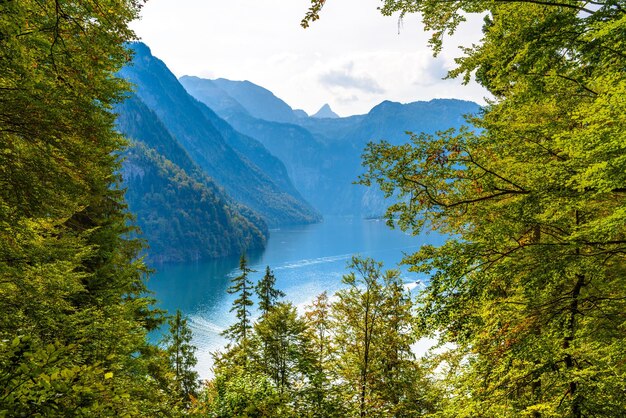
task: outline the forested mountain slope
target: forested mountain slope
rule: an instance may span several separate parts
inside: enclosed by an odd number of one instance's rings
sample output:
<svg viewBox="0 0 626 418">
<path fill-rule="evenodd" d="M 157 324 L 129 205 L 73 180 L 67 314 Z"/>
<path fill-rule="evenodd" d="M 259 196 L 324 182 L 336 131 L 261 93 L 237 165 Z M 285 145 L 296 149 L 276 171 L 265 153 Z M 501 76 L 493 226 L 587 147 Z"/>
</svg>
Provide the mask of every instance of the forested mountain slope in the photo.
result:
<svg viewBox="0 0 626 418">
<path fill-rule="evenodd" d="M 188 95 L 162 61 L 152 56 L 148 47 L 140 43 L 130 45 L 135 53 L 134 61 L 121 71 L 121 75 L 136 85 L 136 94 L 158 117 L 167 129 L 197 165 L 223 188 L 232 198 L 258 212 L 269 226 L 285 224 L 317 222 L 320 218 L 319 214 L 301 198 L 290 183 L 283 165 L 262 146 L 255 141 L 236 132 L 209 109 Z"/>
<path fill-rule="evenodd" d="M 240 254 L 250 250 L 263 248 L 267 234 L 267 227 L 264 221 L 250 210 L 235 203 L 209 178 L 193 162 L 188 155 L 169 133 L 154 113 L 147 108 L 136 96 L 132 96 L 116 107 L 118 130 L 133 141 L 126 152 L 122 168 L 123 184 L 126 189 L 126 199 L 149 246 L 147 254 L 149 260 L 159 262 L 179 262 Z"/>
</svg>

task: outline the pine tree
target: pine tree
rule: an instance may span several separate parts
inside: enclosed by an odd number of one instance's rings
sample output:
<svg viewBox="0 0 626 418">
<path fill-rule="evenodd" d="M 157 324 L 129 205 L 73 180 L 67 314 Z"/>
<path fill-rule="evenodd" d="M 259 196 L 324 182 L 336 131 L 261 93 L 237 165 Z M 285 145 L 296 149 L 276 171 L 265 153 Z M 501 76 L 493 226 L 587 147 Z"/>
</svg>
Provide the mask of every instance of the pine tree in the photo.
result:
<svg viewBox="0 0 626 418">
<path fill-rule="evenodd" d="M 169 332 L 164 338 L 163 343 L 169 358 L 170 365 L 174 373 L 174 378 L 176 385 L 176 390 L 184 406 L 189 407 L 191 399 L 197 396 L 198 382 L 198 373 L 193 369 L 197 362 L 195 355 L 196 347 L 191 344 L 192 338 L 192 333 L 188 325 L 187 319 L 182 316 L 180 310 L 176 310 L 176 315 L 168 319 Z"/>
<path fill-rule="evenodd" d="M 255 271 L 248 267 L 245 254 L 240 257 L 240 263 L 239 267 L 241 274 L 233 278 L 231 286 L 227 290 L 228 293 L 237 295 L 230 310 L 235 312 L 237 321 L 221 334 L 233 341 L 239 350 L 239 359 L 245 367 L 248 363 L 250 352 L 250 342 L 252 330 L 250 309 L 253 305 L 252 297 L 253 285 L 252 281 L 248 278 L 248 274 Z"/>
<path fill-rule="evenodd" d="M 275 288 L 276 278 L 268 265 L 264 277 L 259 281 L 255 287 L 255 291 L 259 300 L 258 303 L 261 316 L 266 316 L 269 311 L 276 303 L 278 299 L 285 296 L 284 292 Z"/>
</svg>

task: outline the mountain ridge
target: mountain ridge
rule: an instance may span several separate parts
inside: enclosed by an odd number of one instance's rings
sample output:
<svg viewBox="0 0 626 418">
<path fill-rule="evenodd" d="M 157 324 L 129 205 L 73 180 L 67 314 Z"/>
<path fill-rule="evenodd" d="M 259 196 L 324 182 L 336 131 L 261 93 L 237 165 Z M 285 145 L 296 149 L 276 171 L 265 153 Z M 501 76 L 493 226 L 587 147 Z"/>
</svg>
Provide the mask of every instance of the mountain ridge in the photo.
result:
<svg viewBox="0 0 626 418">
<path fill-rule="evenodd" d="M 211 107 L 239 131 L 258 140 L 272 153 L 283 161 L 293 182 L 303 196 L 325 215 L 339 215 L 356 214 L 367 217 L 380 216 L 384 211 L 384 201 L 381 195 L 372 188 L 368 189 L 352 184 L 363 171 L 361 164 L 361 156 L 368 141 L 384 139 L 397 143 L 407 142 L 408 137 L 406 131 L 433 133 L 453 127 L 457 128 L 466 123 L 463 115 L 476 112 L 481 108 L 473 102 L 450 99 L 435 99 L 404 104 L 386 100 L 373 107 L 367 114 L 338 118 L 299 117 L 292 123 L 278 122 L 255 118 L 244 105 L 244 111 L 238 111 L 231 107 L 220 106 L 222 102 L 211 94 L 211 89 L 204 87 L 214 82 L 196 77 L 181 78 L 181 83 L 192 96 Z"/>
<path fill-rule="evenodd" d="M 191 261 L 226 256 L 264 248 L 268 234 L 267 225 L 257 215 L 242 207 L 225 195 L 224 191 L 202 172 L 175 140 L 155 114 L 133 93 L 113 110 L 117 113 L 116 128 L 130 140 L 129 146 L 123 154 L 124 158 L 121 170 L 123 185 L 126 189 L 126 201 L 150 247 L 146 254 L 149 261 L 158 263 Z"/>
<path fill-rule="evenodd" d="M 249 138 L 244 138 L 210 109 L 190 96 L 163 62 L 151 54 L 150 50 L 145 44 L 136 43 L 131 46 L 135 53 L 132 65 L 126 66 L 119 74 L 136 85 L 136 95 L 155 113 L 198 166 L 223 187 L 230 196 L 259 213 L 270 226 L 285 224 L 308 223 L 320 221 L 321 217 L 313 208 L 298 195 L 292 185 L 290 193 L 280 188 L 272 178 L 286 173 L 282 162 L 274 157 L 260 144 Z M 259 158 L 261 152 L 267 160 L 266 170 L 269 166 L 278 167 L 283 173 L 271 173 L 263 171 L 253 162 L 255 158 Z M 286 177 L 282 182 L 291 182 Z"/>
</svg>

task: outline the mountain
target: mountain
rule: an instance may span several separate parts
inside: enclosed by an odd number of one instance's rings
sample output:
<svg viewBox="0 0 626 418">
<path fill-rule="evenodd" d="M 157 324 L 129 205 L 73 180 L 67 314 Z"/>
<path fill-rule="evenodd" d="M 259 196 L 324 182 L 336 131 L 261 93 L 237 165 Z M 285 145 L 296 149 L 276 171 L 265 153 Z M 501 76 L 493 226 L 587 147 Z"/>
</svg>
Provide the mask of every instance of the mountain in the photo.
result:
<svg viewBox="0 0 626 418">
<path fill-rule="evenodd" d="M 405 104 L 389 101 L 385 101 L 374 107 L 348 135 L 352 138 L 361 138 L 367 141 L 384 139 L 394 144 L 401 144 L 407 141 L 407 131 L 417 133 L 423 132 L 431 134 L 451 128 L 457 128 L 467 123 L 464 116 L 468 114 L 475 114 L 480 111 L 480 106 L 472 102 L 454 99 L 435 99 L 428 101 L 422 101 Z"/>
<path fill-rule="evenodd" d="M 323 143 L 326 148 L 342 155 L 334 176 L 337 186 L 346 190 L 341 194 L 342 198 L 334 201 L 323 198 L 321 202 L 306 195 L 313 204 L 335 207 L 341 214 L 356 213 L 365 217 L 376 217 L 382 215 L 387 205 L 381 192 L 375 187 L 347 186 L 347 181 L 353 182 L 365 171 L 361 164 L 361 156 L 367 143 L 385 140 L 393 144 L 404 144 L 410 139 L 406 132 L 435 134 L 436 132 L 467 125 L 464 115 L 471 115 L 480 112 L 480 106 L 472 102 L 453 99 L 434 99 L 430 101 L 423 101 L 404 104 L 389 101 L 385 101 L 374 107 L 365 115 L 359 115 L 346 118 L 302 119 L 298 121 L 301 126 L 310 131 L 319 142 Z"/>
<path fill-rule="evenodd" d="M 293 111 L 297 118 L 306 118 L 310 116 L 303 110 L 301 109 L 294 109 Z"/>
<path fill-rule="evenodd" d="M 233 97 L 218 85 L 215 80 L 202 79 L 197 77 L 189 76 L 182 76 L 179 81 L 187 91 L 194 90 L 200 95 L 207 98 L 207 102 L 202 102 L 212 110 L 220 115 L 229 114 L 250 114 L 246 108 Z"/>
<path fill-rule="evenodd" d="M 317 201 L 313 205 L 320 211 L 325 212 L 329 209 L 319 204 L 317 197 L 326 190 L 332 192 L 324 186 L 333 182 L 332 178 L 328 178 L 322 168 L 330 166 L 330 161 L 320 161 L 328 157 L 328 153 L 324 146 L 306 129 L 296 124 L 283 123 L 270 121 L 253 117 L 247 110 L 242 111 L 238 107 L 230 105 L 222 105 L 230 102 L 222 97 L 223 92 L 216 93 L 214 80 L 205 80 L 200 78 L 185 76 L 179 80 L 191 95 L 214 110 L 238 131 L 254 138 L 264 145 L 270 152 L 284 162 L 289 175 L 295 186 L 309 202 Z"/>
<path fill-rule="evenodd" d="M 334 119 L 340 117 L 335 113 L 334 113 L 328 104 L 324 104 L 316 113 L 311 116 L 313 118 L 329 118 Z"/>
<path fill-rule="evenodd" d="M 245 111 L 235 105 L 224 106 L 223 103 L 232 103 L 223 96 L 224 90 L 216 95 L 214 88 L 214 80 L 205 80 L 195 77 L 182 77 L 180 82 L 192 96 L 211 107 L 237 130 L 258 140 L 272 153 L 283 161 L 294 184 L 304 197 L 325 215 L 342 215 L 379 216 L 384 212 L 385 204 L 381 193 L 374 189 L 352 184 L 364 170 L 361 166 L 361 156 L 367 143 L 383 139 L 396 143 L 405 143 L 408 139 L 406 131 L 433 133 L 453 127 L 457 128 L 465 123 L 463 115 L 476 113 L 481 108 L 476 104 L 468 101 L 438 99 L 427 102 L 417 102 L 404 104 L 386 101 L 373 108 L 368 114 L 341 118 L 298 117 L 294 123 L 277 122 L 254 117 L 244 105 Z"/>
<path fill-rule="evenodd" d="M 265 222 L 249 210 L 234 202 L 209 178 L 195 164 L 167 130 L 155 114 L 146 107 L 137 96 L 132 96 L 116 106 L 117 120 L 117 129 L 132 141 L 125 154 L 121 172 L 126 193 L 126 200 L 150 248 L 147 254 L 151 262 L 180 262 L 233 255 L 264 248 L 268 232 Z"/>
<path fill-rule="evenodd" d="M 269 121 L 280 122 L 295 122 L 297 117 L 292 108 L 282 100 L 277 97 L 270 91 L 262 87 L 248 81 L 234 81 L 221 78 L 220 79 L 212 80 L 214 84 L 243 106 L 253 117 Z"/>
<path fill-rule="evenodd" d="M 154 113 L 197 166 L 223 188 L 230 197 L 255 211 L 272 227 L 284 224 L 307 223 L 319 221 L 321 216 L 298 193 L 291 182 L 283 163 L 274 156 L 259 142 L 238 132 L 206 106 L 189 95 L 162 61 L 152 56 L 148 47 L 139 42 L 131 46 L 135 53 L 132 63 L 121 70 L 120 74 L 134 84 L 137 97 Z"/>
</svg>

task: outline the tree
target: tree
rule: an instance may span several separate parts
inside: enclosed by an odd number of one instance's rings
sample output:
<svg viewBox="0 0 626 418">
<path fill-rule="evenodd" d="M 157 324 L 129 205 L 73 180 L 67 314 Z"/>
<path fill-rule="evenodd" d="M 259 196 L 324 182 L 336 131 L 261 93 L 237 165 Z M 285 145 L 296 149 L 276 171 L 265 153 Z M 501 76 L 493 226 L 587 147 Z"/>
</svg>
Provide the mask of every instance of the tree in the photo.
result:
<svg viewBox="0 0 626 418">
<path fill-rule="evenodd" d="M 354 271 L 344 276 L 343 281 L 349 287 L 336 292 L 337 300 L 332 306 L 334 344 L 337 350 L 336 367 L 339 380 L 345 383 L 344 392 L 355 416 L 382 416 L 405 417 L 421 416 L 434 411 L 430 399 L 432 386 L 422 365 L 417 362 L 410 346 L 416 342 L 418 334 L 414 328 L 414 318 L 413 305 L 397 270 L 381 271 L 383 264 L 369 259 L 353 258 L 349 266 Z"/>
<path fill-rule="evenodd" d="M 383 293 L 383 278 L 380 270 L 383 265 L 370 259 L 363 259 L 353 258 L 348 267 L 355 270 L 344 276 L 342 281 L 349 288 L 340 290 L 336 295 L 338 300 L 332 306 L 335 334 L 335 344 L 341 348 L 338 361 L 338 375 L 345 381 L 350 402 L 357 404 L 356 414 L 361 417 L 378 413 L 376 411 L 378 404 L 377 394 L 373 390 L 373 382 L 379 379 L 380 351 L 380 343 L 384 326 L 383 309 L 384 298 Z M 398 273 L 393 271 L 386 274 L 393 275 Z"/>
<path fill-rule="evenodd" d="M 570 417 L 623 415 L 626 398 L 620 386 L 626 373 L 624 364 L 625 319 L 626 178 L 625 109 L 626 76 L 624 51 L 625 5 L 621 0 L 590 4 L 579 2 L 398 1 L 387 0 L 382 7 L 383 14 L 420 12 L 426 27 L 434 33 L 431 43 L 438 53 L 444 33 L 453 31 L 463 20 L 464 13 L 485 13 L 482 43 L 465 49 L 452 76 L 462 75 L 467 81 L 473 76 L 496 97 L 479 116 L 469 119 L 478 130 L 448 131 L 437 136 L 411 135 L 411 144 L 392 146 L 386 143 L 371 144 L 366 151 L 364 184 L 377 183 L 387 195 L 401 198 L 388 209 L 388 222 L 417 233 L 428 227 L 453 236 L 442 248 L 425 247 L 405 260 L 414 270 L 430 274 L 430 285 L 420 301 L 421 322 L 451 348 L 439 357 L 449 372 L 445 385 L 450 392 L 444 416 L 553 416 Z"/>
<path fill-rule="evenodd" d="M 197 360 L 195 356 L 196 347 L 191 344 L 192 338 L 192 333 L 187 323 L 187 319 L 182 316 L 180 310 L 176 310 L 176 315 L 168 319 L 169 333 L 164 337 L 165 350 L 168 355 L 170 364 L 174 373 L 174 380 L 177 386 L 175 390 L 178 394 L 184 405 L 188 408 L 192 398 L 197 396 L 198 382 L 199 378 L 198 373 L 192 368 L 197 364 Z"/>
<path fill-rule="evenodd" d="M 135 38 L 127 24 L 138 16 L 141 1 L 109 1 L 105 7 L 98 1 L 45 1 L 0 1 L 0 312 L 0 388 L 0 415 L 7 413 L 22 416 L 54 415 L 69 416 L 143 415 L 172 408 L 149 373 L 155 356 L 145 337 L 161 321 L 146 293 L 144 280 L 146 269 L 138 255 L 142 243 L 130 236 L 135 232 L 118 186 L 119 152 L 126 142 L 115 130 L 111 106 L 122 97 L 129 85 L 114 75 L 130 57 L 124 45 Z"/>
<path fill-rule="evenodd" d="M 239 349 L 238 361 L 243 362 L 243 365 L 247 365 L 250 352 L 249 346 L 252 328 L 250 317 L 250 307 L 254 305 L 251 299 L 252 295 L 253 285 L 248 277 L 249 273 L 255 271 L 248 267 L 246 256 L 242 255 L 240 258 L 240 275 L 232 279 L 232 285 L 226 290 L 230 294 L 236 294 L 237 298 L 233 301 L 233 305 L 230 311 L 236 313 L 237 321 L 222 333 L 233 341 Z"/>
<path fill-rule="evenodd" d="M 289 303 L 277 303 L 255 326 L 255 332 L 261 343 L 262 350 L 260 354 L 262 370 L 273 382 L 282 396 L 286 391 L 296 395 L 294 388 L 298 382 L 302 386 L 309 367 L 309 349 L 306 337 L 306 324 L 304 320 L 298 317 L 295 307 Z"/>
<path fill-rule="evenodd" d="M 257 284 L 255 287 L 255 291 L 258 297 L 259 301 L 258 303 L 261 316 L 266 316 L 269 311 L 276 303 L 278 299 L 285 296 L 285 293 L 275 288 L 275 283 L 276 279 L 269 266 L 267 266 L 265 275 Z"/>
<path fill-rule="evenodd" d="M 238 366 L 227 368 L 219 368 L 214 379 L 207 383 L 199 403 L 194 412 L 201 416 L 207 416 L 219 418 L 243 417 L 266 418 L 284 418 L 298 416 L 285 402 L 269 378 L 265 375 L 251 373 Z"/>
<path fill-rule="evenodd" d="M 343 405 L 340 392 L 334 384 L 338 379 L 335 368 L 337 349 L 333 340 L 333 330 L 331 306 L 327 292 L 322 292 L 307 308 L 305 315 L 307 326 L 307 338 L 309 342 L 311 353 L 310 387 L 307 392 L 308 401 L 310 405 L 311 415 L 315 417 L 341 417 L 347 415 Z"/>
<path fill-rule="evenodd" d="M 421 416 L 434 410 L 428 399 L 431 394 L 431 384 L 427 377 L 425 368 L 416 360 L 412 347 L 417 341 L 421 331 L 415 327 L 414 306 L 409 292 L 405 287 L 400 275 L 396 271 L 395 274 L 387 274 L 384 281 L 383 295 L 384 299 L 381 308 L 383 326 L 376 342 L 380 347 L 380 375 L 373 385 L 390 416 L 399 417 Z"/>
</svg>

